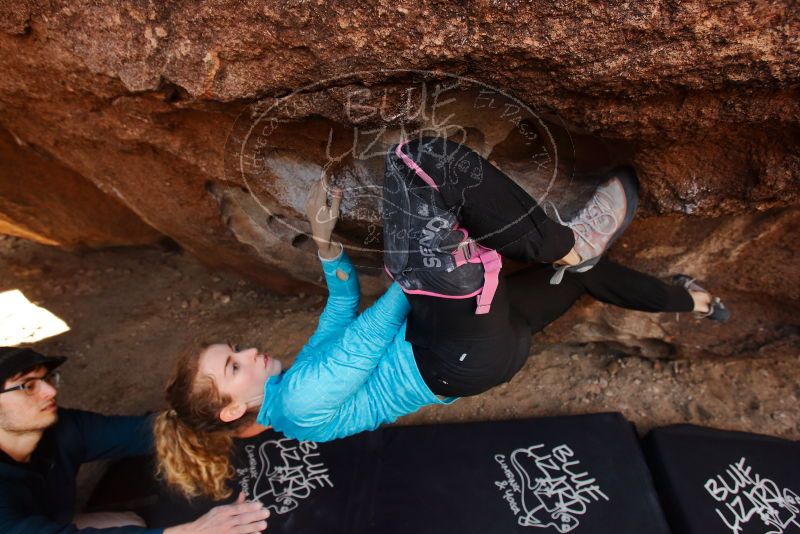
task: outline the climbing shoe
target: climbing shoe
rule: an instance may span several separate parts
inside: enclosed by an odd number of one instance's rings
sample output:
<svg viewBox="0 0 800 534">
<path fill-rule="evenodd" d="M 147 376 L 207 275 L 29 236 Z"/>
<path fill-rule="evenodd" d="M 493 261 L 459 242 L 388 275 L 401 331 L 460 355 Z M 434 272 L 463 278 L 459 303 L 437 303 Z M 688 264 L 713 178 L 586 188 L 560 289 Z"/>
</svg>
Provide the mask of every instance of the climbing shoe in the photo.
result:
<svg viewBox="0 0 800 534">
<path fill-rule="evenodd" d="M 618 167 L 610 173 L 611 177 L 596 189 L 593 195 L 577 215 L 567 222 L 563 221 L 554 206 L 555 215 L 559 223 L 572 229 L 575 239 L 574 249 L 581 258 L 581 262 L 573 266 L 553 264 L 556 271 L 549 282 L 554 285 L 560 284 L 564 271 L 577 272 L 586 272 L 598 263 L 602 255 L 625 230 L 633 219 L 638 203 L 638 182 L 635 171 L 630 167 Z"/>
<path fill-rule="evenodd" d="M 694 312 L 695 318 L 706 318 L 723 323 L 728 321 L 730 317 L 730 311 L 722 302 L 719 297 L 711 297 L 708 312 Z M 699 291 L 710 295 L 710 292 L 699 285 L 694 278 L 684 274 L 677 274 L 671 277 L 671 282 L 675 285 L 682 287 L 688 291 Z"/>
</svg>

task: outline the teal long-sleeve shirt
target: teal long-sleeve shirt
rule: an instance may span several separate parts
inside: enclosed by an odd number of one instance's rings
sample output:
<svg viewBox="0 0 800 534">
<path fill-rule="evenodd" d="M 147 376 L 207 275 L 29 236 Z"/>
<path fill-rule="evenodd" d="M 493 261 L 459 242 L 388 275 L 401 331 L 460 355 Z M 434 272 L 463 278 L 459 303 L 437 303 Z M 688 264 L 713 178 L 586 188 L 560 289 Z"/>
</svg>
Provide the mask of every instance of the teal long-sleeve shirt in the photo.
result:
<svg viewBox="0 0 800 534">
<path fill-rule="evenodd" d="M 358 316 L 360 293 L 357 273 L 343 250 L 335 259 L 321 260 L 329 294 L 316 330 L 298 355 L 293 365 L 279 376 L 271 377 L 265 385 L 263 402 L 257 419 L 260 424 L 271 426 L 291 438 L 318 442 L 332 440 L 375 428 L 431 404 L 450 404 L 455 398 L 441 399 L 431 392 L 423 380 L 416 365 L 411 344 L 405 340 L 406 320 L 411 305 L 396 282 L 370 307 Z M 345 281 L 336 276 L 337 270 L 344 273 Z"/>
</svg>

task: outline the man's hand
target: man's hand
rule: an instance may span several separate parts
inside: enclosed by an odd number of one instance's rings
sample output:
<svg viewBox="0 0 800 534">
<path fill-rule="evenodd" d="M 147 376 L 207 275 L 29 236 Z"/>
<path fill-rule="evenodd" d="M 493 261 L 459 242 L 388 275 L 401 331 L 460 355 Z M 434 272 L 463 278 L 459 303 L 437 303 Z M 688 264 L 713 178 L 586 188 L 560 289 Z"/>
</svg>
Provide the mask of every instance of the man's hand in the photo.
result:
<svg viewBox="0 0 800 534">
<path fill-rule="evenodd" d="M 271 513 L 259 502 L 245 502 L 244 494 L 240 493 L 235 503 L 216 507 L 191 523 L 165 529 L 164 534 L 255 534 L 264 531 L 267 527 L 266 519 Z"/>
<path fill-rule="evenodd" d="M 146 527 L 145 521 L 140 516 L 133 512 L 96 512 L 76 515 L 72 522 L 79 529 L 86 529 L 90 528 L 101 529 L 105 529 L 117 527 L 133 526 Z"/>
<path fill-rule="evenodd" d="M 342 191 L 338 188 L 331 188 L 331 206 L 327 205 L 327 191 L 322 178 L 311 186 L 305 207 L 307 216 L 312 228 L 312 237 L 317 244 L 322 257 L 332 258 L 338 253 L 339 249 L 331 244 L 331 236 L 339 215 L 339 210 L 342 198 Z"/>
</svg>

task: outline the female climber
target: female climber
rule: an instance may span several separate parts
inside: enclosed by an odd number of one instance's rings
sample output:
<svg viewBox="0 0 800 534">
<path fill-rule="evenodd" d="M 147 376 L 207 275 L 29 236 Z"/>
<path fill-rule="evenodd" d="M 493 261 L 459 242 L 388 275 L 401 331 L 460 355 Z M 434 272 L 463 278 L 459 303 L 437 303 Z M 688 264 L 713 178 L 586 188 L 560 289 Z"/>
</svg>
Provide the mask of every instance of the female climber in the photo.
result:
<svg viewBox="0 0 800 534">
<path fill-rule="evenodd" d="M 509 178 L 470 148 L 446 139 L 423 137 L 391 148 L 387 153 L 384 193 L 385 270 L 396 280 L 373 305 L 358 315 L 360 292 L 356 273 L 341 245 L 330 240 L 343 194 L 333 189 L 330 207 L 322 181 L 312 186 L 306 206 L 329 294 L 317 327 L 288 370 L 282 370 L 280 362 L 256 349 L 221 343 L 193 346 L 180 357 L 166 389 L 169 409 L 158 416 L 155 431 L 159 469 L 168 482 L 188 496 L 203 494 L 220 499 L 227 496 L 232 437 L 268 426 L 299 440 L 326 441 L 369 430 L 430 404 L 449 404 L 458 397 L 477 394 L 511 379 L 529 356 L 531 335 L 559 317 L 583 294 L 623 307 L 647 312 L 692 311 L 719 321 L 728 318 L 724 305 L 688 277 L 679 277 L 673 285 L 606 260 L 601 255 L 633 219 L 638 188 L 632 170 L 616 169 L 575 217 L 563 224 L 550 220 L 538 204 Z M 541 265 L 504 277 L 496 277 L 501 259 L 495 252 L 517 260 L 556 265 Z"/>
</svg>

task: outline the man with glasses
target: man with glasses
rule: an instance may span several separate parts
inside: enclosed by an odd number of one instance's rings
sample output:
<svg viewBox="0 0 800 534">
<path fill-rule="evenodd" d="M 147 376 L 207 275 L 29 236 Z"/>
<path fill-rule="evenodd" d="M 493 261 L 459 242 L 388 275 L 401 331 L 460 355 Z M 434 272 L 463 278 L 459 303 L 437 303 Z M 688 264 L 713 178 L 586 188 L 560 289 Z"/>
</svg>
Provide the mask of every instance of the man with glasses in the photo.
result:
<svg viewBox="0 0 800 534">
<path fill-rule="evenodd" d="M 139 534 L 180 534 L 255 533 L 266 529 L 265 520 L 269 513 L 260 503 L 244 503 L 241 498 L 234 504 L 215 508 L 194 522 L 166 529 L 147 529 L 140 517 L 132 513 L 75 515 L 76 485 L 75 477 L 81 464 L 92 460 L 111 459 L 152 453 L 152 421 L 151 417 L 105 416 L 89 412 L 58 408 L 56 400 L 59 377 L 57 369 L 66 359 L 62 357 L 48 357 L 26 348 L 0 347 L 0 532 L 4 534 L 72 534 L 76 533 Z"/>
</svg>

